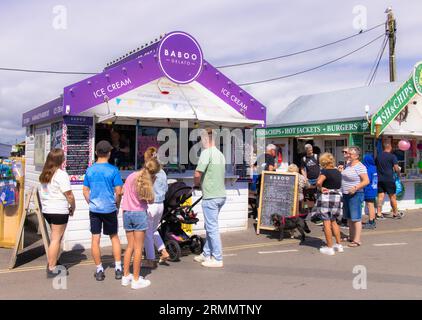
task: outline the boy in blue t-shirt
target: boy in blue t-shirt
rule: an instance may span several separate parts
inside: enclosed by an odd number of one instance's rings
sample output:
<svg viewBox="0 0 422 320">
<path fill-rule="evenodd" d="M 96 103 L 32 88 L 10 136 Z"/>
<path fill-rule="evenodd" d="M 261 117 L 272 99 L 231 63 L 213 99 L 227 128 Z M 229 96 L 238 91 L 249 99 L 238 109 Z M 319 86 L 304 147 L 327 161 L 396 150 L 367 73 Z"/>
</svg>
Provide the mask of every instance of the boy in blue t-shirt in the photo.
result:
<svg viewBox="0 0 422 320">
<path fill-rule="evenodd" d="M 111 154 L 112 146 L 108 141 L 102 140 L 96 146 L 96 154 L 98 158 L 96 163 L 87 169 L 83 185 L 83 194 L 89 206 L 90 216 L 90 230 L 92 234 L 92 241 L 91 250 L 93 258 L 97 268 L 94 276 L 98 282 L 105 279 L 104 270 L 101 261 L 100 240 L 102 230 L 105 235 L 109 235 L 112 243 L 112 249 L 115 262 L 115 279 L 122 279 L 121 252 L 120 241 L 118 235 L 118 224 L 117 215 L 121 200 L 123 183 L 118 169 L 114 166 L 108 163 Z"/>
</svg>

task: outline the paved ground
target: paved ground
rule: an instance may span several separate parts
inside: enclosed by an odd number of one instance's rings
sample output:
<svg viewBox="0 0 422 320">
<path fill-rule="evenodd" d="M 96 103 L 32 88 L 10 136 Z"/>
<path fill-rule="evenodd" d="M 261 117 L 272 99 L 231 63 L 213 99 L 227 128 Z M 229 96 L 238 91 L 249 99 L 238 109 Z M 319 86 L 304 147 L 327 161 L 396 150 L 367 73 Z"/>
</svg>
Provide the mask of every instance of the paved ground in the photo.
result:
<svg viewBox="0 0 422 320">
<path fill-rule="evenodd" d="M 322 243 L 321 227 L 312 225 L 311 237 L 302 246 L 297 239 L 286 239 L 280 242 L 269 234 L 256 235 L 252 223 L 247 231 L 223 234 L 224 254 L 224 269 L 205 269 L 192 260 L 192 255 L 183 257 L 181 261 L 154 270 L 143 269 L 143 273 L 153 284 L 148 288 L 136 291 L 122 287 L 118 281 L 114 280 L 112 267 L 106 270 L 106 281 L 97 283 L 93 277 L 94 267 L 89 252 L 64 253 L 61 260 L 70 266 L 66 290 L 57 290 L 53 288 L 53 281 L 45 278 L 45 256 L 41 256 L 32 261 L 22 264 L 26 260 L 42 253 L 42 249 L 38 246 L 18 258 L 20 266 L 10 271 L 7 267 L 11 250 L 0 249 L 0 299 L 183 299 L 394 299 L 422 299 L 422 257 L 420 253 L 422 241 L 422 211 L 409 211 L 403 220 L 387 220 L 379 223 L 376 231 L 365 231 L 363 237 L 363 246 L 359 248 L 346 248 L 344 253 L 333 256 L 325 256 L 320 254 L 317 249 Z M 362 270 L 366 270 L 367 280 L 365 289 L 355 290 L 353 283 L 360 285 L 364 284 L 361 280 L 364 275 Z M 110 248 L 106 248 L 103 253 L 110 260 Z M 353 273 L 355 266 L 364 266 L 358 268 L 357 273 Z"/>
</svg>

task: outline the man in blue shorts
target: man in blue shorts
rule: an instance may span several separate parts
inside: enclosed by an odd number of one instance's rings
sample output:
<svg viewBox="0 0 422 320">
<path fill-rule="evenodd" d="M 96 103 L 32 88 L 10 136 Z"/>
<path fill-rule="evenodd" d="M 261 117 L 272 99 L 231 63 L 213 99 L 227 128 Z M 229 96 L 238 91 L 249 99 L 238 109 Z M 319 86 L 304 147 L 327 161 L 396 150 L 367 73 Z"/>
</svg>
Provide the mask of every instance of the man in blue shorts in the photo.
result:
<svg viewBox="0 0 422 320">
<path fill-rule="evenodd" d="M 100 240 L 102 232 L 110 237 L 112 244 L 112 249 L 115 262 L 115 279 L 119 280 L 122 278 L 121 253 L 120 241 L 118 235 L 118 221 L 117 217 L 122 195 L 122 189 L 123 183 L 118 169 L 109 163 L 112 147 L 108 141 L 102 140 L 96 146 L 97 162 L 88 169 L 85 176 L 83 187 L 83 193 L 86 200 L 89 205 L 90 215 L 90 230 L 92 234 L 92 242 L 91 249 L 93 258 L 97 268 L 94 276 L 98 282 L 105 279 L 104 269 L 101 262 Z"/>
<path fill-rule="evenodd" d="M 394 176 L 395 171 L 398 175 L 401 169 L 398 165 L 398 161 L 396 156 L 392 152 L 392 147 L 390 143 L 383 143 L 383 152 L 377 156 L 376 160 L 376 164 L 378 177 L 378 206 L 377 219 L 381 220 L 385 219 L 382 213 L 382 206 L 384 201 L 385 193 L 387 193 L 390 199 L 390 203 L 393 210 L 393 218 L 397 218 L 401 219 L 404 215 L 402 212 L 398 212 L 396 193 L 396 188 Z"/>
</svg>

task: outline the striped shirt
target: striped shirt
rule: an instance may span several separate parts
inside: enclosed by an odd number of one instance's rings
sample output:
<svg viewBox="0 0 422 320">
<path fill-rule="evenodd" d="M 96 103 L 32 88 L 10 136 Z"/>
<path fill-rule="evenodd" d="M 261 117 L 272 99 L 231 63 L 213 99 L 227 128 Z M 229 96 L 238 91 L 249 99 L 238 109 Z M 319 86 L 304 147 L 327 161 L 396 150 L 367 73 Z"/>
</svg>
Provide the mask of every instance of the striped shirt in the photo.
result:
<svg viewBox="0 0 422 320">
<path fill-rule="evenodd" d="M 367 174 L 367 170 L 365 166 L 360 162 L 359 163 L 353 166 L 350 165 L 346 166 L 346 167 L 342 173 L 342 189 L 341 189 L 343 194 L 348 194 L 350 189 L 355 186 L 356 186 L 361 182 L 360 175 L 363 174 Z M 362 188 L 361 190 L 358 190 L 358 192 L 363 192 Z"/>
</svg>

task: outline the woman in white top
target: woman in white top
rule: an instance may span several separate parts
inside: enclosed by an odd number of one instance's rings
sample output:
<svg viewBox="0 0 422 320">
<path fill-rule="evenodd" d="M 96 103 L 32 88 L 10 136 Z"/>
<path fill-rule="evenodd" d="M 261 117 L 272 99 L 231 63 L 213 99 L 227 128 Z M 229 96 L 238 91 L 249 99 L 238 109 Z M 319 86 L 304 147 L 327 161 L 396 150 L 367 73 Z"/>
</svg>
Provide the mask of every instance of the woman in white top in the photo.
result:
<svg viewBox="0 0 422 320">
<path fill-rule="evenodd" d="M 41 184 L 39 191 L 43 216 L 49 224 L 51 229 L 50 244 L 48 251 L 48 255 L 47 278 L 56 277 L 61 270 L 57 268 L 57 261 L 60 249 L 61 241 L 66 228 L 69 217 L 73 215 L 75 208 L 75 199 L 71 189 L 70 180 L 68 174 L 61 169 L 64 161 L 64 153 L 62 149 L 54 149 L 49 152 L 41 174 L 39 180 Z"/>
</svg>

